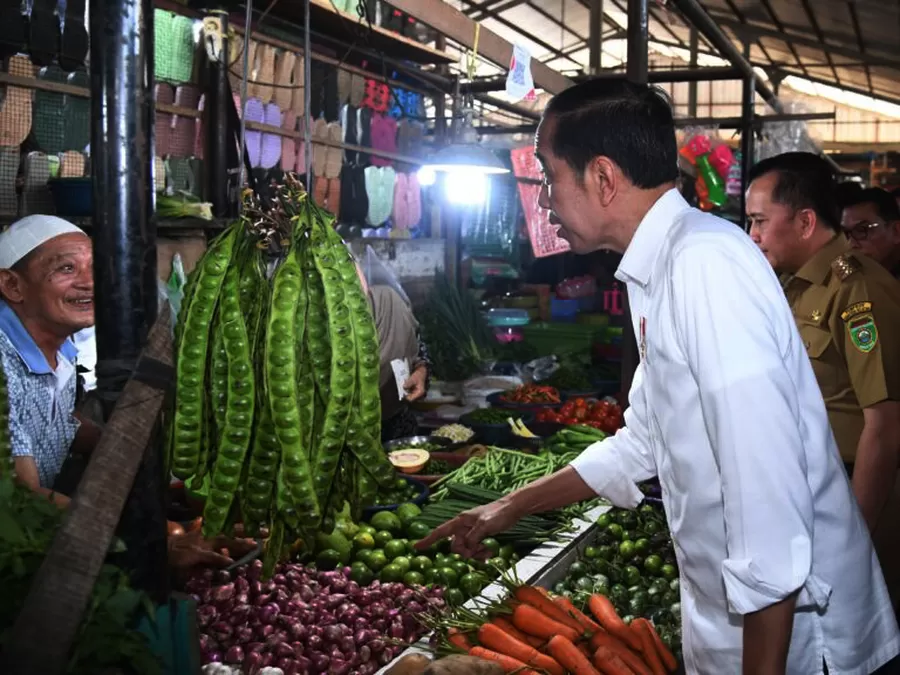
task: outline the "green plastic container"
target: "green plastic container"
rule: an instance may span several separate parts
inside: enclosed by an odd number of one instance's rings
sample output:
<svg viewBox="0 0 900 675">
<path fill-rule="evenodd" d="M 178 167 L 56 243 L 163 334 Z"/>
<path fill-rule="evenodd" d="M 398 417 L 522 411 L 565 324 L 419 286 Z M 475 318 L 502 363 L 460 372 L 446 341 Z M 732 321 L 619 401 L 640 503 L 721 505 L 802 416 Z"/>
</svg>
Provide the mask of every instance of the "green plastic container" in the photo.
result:
<svg viewBox="0 0 900 675">
<path fill-rule="evenodd" d="M 602 343 L 607 341 L 607 327 L 574 323 L 539 322 L 528 325 L 523 328 L 526 343 L 533 345 L 541 355 L 578 352 L 589 352 L 594 343 Z"/>
</svg>

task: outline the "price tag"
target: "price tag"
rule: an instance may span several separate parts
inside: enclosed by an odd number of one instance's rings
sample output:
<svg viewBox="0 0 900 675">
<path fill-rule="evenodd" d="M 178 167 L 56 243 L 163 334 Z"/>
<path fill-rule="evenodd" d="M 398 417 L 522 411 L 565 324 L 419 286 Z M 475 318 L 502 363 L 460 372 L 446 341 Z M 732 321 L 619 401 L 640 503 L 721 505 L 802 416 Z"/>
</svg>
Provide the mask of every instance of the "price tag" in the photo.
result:
<svg viewBox="0 0 900 675">
<path fill-rule="evenodd" d="M 410 376 L 409 364 L 406 359 L 395 359 L 391 361 L 391 366 L 393 371 L 398 392 L 398 400 L 403 400 L 406 395 L 404 385 Z"/>
</svg>

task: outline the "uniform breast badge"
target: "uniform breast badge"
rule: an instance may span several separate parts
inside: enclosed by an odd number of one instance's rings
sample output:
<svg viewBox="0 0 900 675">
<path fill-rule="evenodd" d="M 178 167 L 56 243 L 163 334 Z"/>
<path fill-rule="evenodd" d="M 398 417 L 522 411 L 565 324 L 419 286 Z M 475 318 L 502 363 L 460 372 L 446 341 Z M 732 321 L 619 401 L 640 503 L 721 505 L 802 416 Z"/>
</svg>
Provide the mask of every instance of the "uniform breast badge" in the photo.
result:
<svg viewBox="0 0 900 675">
<path fill-rule="evenodd" d="M 868 302 L 859 302 L 850 306 L 841 314 L 841 318 L 845 323 L 851 342 L 857 350 L 863 353 L 871 352 L 876 346 L 878 339 L 878 333 L 872 312 L 872 304 Z"/>
</svg>

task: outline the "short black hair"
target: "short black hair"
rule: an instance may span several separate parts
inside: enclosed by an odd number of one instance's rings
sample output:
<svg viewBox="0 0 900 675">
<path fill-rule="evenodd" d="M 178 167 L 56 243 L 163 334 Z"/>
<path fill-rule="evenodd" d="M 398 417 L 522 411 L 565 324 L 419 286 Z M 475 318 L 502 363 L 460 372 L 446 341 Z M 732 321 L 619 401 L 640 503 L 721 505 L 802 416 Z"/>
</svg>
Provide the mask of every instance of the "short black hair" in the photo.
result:
<svg viewBox="0 0 900 675">
<path fill-rule="evenodd" d="M 860 191 L 853 196 L 852 200 L 845 203 L 845 207 L 866 203 L 871 203 L 876 207 L 879 217 L 888 222 L 896 222 L 900 221 L 900 207 L 897 202 L 895 197 L 886 191 L 880 188 L 869 188 Z"/>
<path fill-rule="evenodd" d="M 851 204 L 856 197 L 857 194 L 863 190 L 862 186 L 859 182 L 853 181 L 845 181 L 837 184 L 835 190 L 836 197 L 839 204 L 842 208 Z"/>
<path fill-rule="evenodd" d="M 818 155 L 806 152 L 788 152 L 768 158 L 756 164 L 749 172 L 747 184 L 770 173 L 776 173 L 778 177 L 772 193 L 772 200 L 796 211 L 803 209 L 812 209 L 820 221 L 833 230 L 839 231 L 841 210 L 836 193 L 836 181 L 832 167 L 825 159 Z"/>
<path fill-rule="evenodd" d="M 563 159 L 581 178 L 590 162 L 598 156 L 609 157 L 637 188 L 653 189 L 678 178 L 678 155 L 673 115 L 668 96 L 659 88 L 620 80 L 592 79 L 565 90 L 553 97 L 545 107 L 544 118 L 553 118 L 555 122 L 551 145 L 554 154 Z"/>
</svg>

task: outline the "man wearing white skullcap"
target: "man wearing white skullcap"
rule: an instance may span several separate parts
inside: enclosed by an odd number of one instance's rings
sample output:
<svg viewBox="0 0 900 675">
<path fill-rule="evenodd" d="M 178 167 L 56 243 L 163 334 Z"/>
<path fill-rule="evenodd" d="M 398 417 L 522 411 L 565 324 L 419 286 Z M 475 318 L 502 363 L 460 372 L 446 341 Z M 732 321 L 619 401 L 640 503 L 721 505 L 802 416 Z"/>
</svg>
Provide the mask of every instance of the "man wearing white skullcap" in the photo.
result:
<svg viewBox="0 0 900 675">
<path fill-rule="evenodd" d="M 77 378 L 75 368 L 76 349 L 70 338 L 73 334 L 94 324 L 92 256 L 92 242 L 84 232 L 65 220 L 50 215 L 32 215 L 16 222 L 0 234 L 0 361 L 6 375 L 9 395 L 12 452 L 18 479 L 36 491 L 49 494 L 63 506 L 69 500 L 52 492 L 53 484 L 70 450 L 89 451 L 99 438 L 99 429 L 91 423 L 79 421 L 74 414 Z"/>
</svg>

